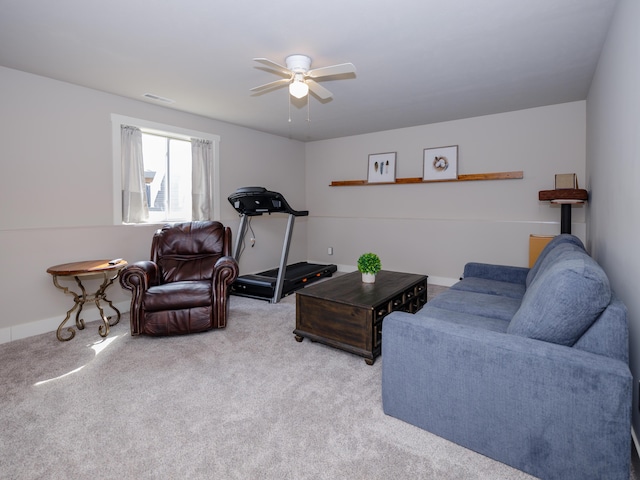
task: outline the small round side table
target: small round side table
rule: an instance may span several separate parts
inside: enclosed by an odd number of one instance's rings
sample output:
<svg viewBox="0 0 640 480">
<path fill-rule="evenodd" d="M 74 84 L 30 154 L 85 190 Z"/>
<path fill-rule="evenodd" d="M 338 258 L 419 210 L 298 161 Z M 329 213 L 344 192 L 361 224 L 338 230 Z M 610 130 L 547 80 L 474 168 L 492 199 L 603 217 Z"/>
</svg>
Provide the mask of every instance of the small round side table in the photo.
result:
<svg viewBox="0 0 640 480">
<path fill-rule="evenodd" d="M 59 341 L 68 341 L 75 337 L 75 331 L 72 327 L 66 328 L 70 336 L 62 337 L 62 329 L 72 314 L 77 308 L 76 317 L 76 327 L 81 330 L 85 328 L 85 321 L 80 317 L 84 303 L 93 301 L 99 310 L 103 323 L 98 329 L 101 337 L 107 337 L 110 327 L 115 325 L 119 322 L 121 315 L 119 311 L 106 296 L 106 290 L 118 277 L 121 271 L 128 263 L 123 259 L 111 260 L 107 259 L 75 262 L 53 266 L 47 269 L 47 273 L 52 274 L 54 286 L 66 293 L 74 297 L 74 305 L 67 313 L 65 318 L 59 326 L 55 334 Z M 103 281 L 94 294 L 87 294 L 86 290 L 82 283 L 81 278 L 102 275 Z M 74 292 L 67 287 L 61 286 L 58 282 L 58 277 L 74 277 L 81 293 Z M 117 315 L 116 319 L 111 323 L 112 316 L 106 317 L 100 303 L 103 299 Z"/>
</svg>

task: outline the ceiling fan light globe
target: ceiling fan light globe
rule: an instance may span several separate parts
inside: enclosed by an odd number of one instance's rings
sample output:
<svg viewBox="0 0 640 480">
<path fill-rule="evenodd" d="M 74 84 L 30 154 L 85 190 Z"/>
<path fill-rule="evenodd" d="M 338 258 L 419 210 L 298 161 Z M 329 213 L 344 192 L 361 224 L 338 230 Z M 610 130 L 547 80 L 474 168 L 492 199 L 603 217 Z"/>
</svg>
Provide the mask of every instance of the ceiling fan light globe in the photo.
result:
<svg viewBox="0 0 640 480">
<path fill-rule="evenodd" d="M 309 88 L 305 82 L 301 81 L 295 81 L 290 84 L 289 89 L 290 94 L 296 98 L 300 99 L 304 97 L 308 94 Z"/>
</svg>

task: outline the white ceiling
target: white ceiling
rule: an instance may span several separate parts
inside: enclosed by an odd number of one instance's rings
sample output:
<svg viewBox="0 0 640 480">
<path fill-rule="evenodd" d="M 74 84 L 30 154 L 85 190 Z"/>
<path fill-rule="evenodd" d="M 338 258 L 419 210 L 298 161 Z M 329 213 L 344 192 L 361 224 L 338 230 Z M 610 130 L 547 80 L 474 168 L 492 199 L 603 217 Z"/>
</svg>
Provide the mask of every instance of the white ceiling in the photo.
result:
<svg viewBox="0 0 640 480">
<path fill-rule="evenodd" d="M 168 107 L 299 140 L 310 141 L 432 123 L 585 99 L 617 0 L 345 0 L 302 1 L 298 0 L 173 0 L 0 0 L 0 65 L 144 101 L 143 94 L 150 93 L 176 101 Z M 355 78 L 331 79 L 320 82 L 335 95 L 325 103 L 311 97 L 309 123 L 306 101 L 293 103 L 289 122 L 289 97 L 286 87 L 255 96 L 249 89 L 281 78 L 264 70 L 252 58 L 265 57 L 283 65 L 287 54 L 303 53 L 312 57 L 312 68 L 350 62 L 358 68 Z"/>
</svg>

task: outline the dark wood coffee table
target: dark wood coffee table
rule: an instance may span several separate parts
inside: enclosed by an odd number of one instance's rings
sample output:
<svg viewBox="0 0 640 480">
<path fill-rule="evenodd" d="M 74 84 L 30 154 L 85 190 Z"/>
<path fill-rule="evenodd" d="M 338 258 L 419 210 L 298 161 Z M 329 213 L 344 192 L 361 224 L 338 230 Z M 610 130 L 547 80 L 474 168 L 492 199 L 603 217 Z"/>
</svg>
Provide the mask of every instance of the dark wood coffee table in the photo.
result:
<svg viewBox="0 0 640 480">
<path fill-rule="evenodd" d="M 296 328 L 293 332 L 298 343 L 305 338 L 353 353 L 364 357 L 367 364 L 372 365 L 381 352 L 382 334 L 382 324 L 384 317 L 393 311 L 418 312 L 427 301 L 427 276 L 383 270 L 377 273 L 375 284 L 362 283 L 360 272 L 352 272 L 305 288 L 296 292 Z"/>
</svg>

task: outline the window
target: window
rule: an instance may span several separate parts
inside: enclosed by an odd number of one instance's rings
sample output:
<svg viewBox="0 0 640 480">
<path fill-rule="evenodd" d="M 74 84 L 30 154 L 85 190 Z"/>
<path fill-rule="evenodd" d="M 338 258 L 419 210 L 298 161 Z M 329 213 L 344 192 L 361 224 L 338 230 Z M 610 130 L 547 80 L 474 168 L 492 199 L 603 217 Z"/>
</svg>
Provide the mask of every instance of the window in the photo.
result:
<svg viewBox="0 0 640 480">
<path fill-rule="evenodd" d="M 114 198 L 113 202 L 114 224 L 129 223 L 160 223 L 220 218 L 220 203 L 214 200 L 219 191 L 219 136 L 122 116 L 113 114 L 112 118 L 113 172 Z M 123 165 L 123 158 L 132 158 L 131 147 L 125 139 L 123 146 L 122 128 L 133 127 L 137 132 L 138 146 L 135 150 L 142 159 L 142 166 L 138 161 L 133 169 L 129 164 Z M 141 214 L 130 215 L 131 210 Z"/>
<path fill-rule="evenodd" d="M 192 220 L 192 200 L 191 196 L 192 162 L 191 143 L 185 140 L 152 133 L 146 133 L 142 129 L 142 146 L 145 182 L 147 203 L 149 214 L 149 221 L 153 223 L 171 221 Z"/>
</svg>

